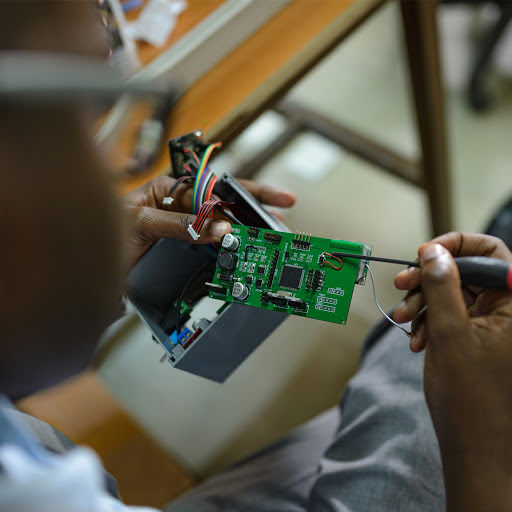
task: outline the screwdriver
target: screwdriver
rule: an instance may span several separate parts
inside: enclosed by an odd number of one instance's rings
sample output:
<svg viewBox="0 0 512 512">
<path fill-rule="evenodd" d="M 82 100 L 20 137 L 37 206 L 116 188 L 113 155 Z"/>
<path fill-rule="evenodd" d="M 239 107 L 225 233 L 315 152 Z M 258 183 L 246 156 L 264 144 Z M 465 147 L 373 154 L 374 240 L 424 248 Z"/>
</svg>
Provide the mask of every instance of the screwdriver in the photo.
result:
<svg viewBox="0 0 512 512">
<path fill-rule="evenodd" d="M 512 263 L 500 259 L 476 256 L 469 257 L 458 257 L 454 258 L 456 264 L 459 270 L 462 283 L 467 286 L 474 286 L 487 289 L 506 290 L 512 290 Z M 350 258 L 362 260 L 373 261 L 404 265 L 415 267 L 421 267 L 418 262 L 372 256 L 359 255 L 345 252 L 334 252 L 332 255 L 339 258 Z"/>
</svg>

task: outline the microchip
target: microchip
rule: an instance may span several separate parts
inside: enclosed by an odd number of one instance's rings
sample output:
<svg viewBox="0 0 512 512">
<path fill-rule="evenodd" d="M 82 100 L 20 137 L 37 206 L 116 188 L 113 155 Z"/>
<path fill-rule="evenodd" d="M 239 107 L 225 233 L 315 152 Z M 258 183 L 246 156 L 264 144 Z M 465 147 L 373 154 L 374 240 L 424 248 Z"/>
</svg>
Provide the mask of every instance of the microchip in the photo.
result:
<svg viewBox="0 0 512 512">
<path fill-rule="evenodd" d="M 255 283 L 257 288 L 261 288 L 263 283 L 263 279 L 257 279 Z"/>
<path fill-rule="evenodd" d="M 251 284 L 253 280 L 253 277 L 249 275 L 247 276 L 246 276 L 245 280 L 247 284 Z"/>
<path fill-rule="evenodd" d="M 260 275 L 264 274 L 265 270 L 265 267 L 263 266 L 259 266 L 257 272 Z"/>
<path fill-rule="evenodd" d="M 304 272 L 303 268 L 296 266 L 288 265 L 284 265 L 281 274 L 279 282 L 279 286 L 285 288 L 297 290 L 301 287 Z"/>
</svg>

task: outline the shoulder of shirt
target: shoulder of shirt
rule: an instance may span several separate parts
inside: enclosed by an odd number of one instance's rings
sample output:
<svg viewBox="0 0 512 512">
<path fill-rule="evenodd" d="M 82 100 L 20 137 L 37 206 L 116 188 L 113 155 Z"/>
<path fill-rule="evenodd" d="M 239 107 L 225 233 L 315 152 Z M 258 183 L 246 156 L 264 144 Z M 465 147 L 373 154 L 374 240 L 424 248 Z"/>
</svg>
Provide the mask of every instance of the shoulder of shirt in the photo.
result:
<svg viewBox="0 0 512 512">
<path fill-rule="evenodd" d="M 63 454 L 52 453 L 41 445 L 30 431 L 9 412 L 13 405 L 4 398 L 0 397 L 0 510 L 9 510 L 13 508 L 27 510 L 51 510 L 64 509 L 70 512 L 77 510 L 75 504 L 80 502 L 80 510 L 86 509 L 92 512 L 155 512 L 155 509 L 125 506 L 105 491 L 103 484 L 103 470 L 100 460 L 94 452 L 87 448 L 77 447 Z"/>
</svg>

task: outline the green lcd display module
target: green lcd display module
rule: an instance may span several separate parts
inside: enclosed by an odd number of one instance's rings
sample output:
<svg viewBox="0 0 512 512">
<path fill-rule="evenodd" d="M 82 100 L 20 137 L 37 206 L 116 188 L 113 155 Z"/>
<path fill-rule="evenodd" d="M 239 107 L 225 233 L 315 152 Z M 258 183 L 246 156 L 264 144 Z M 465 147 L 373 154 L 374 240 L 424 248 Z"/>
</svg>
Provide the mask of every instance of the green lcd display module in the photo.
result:
<svg viewBox="0 0 512 512">
<path fill-rule="evenodd" d="M 346 323 L 355 284 L 364 284 L 366 276 L 365 261 L 347 258 L 335 258 L 332 253 L 338 251 L 366 255 L 371 255 L 371 247 L 367 244 L 322 238 L 245 226 L 233 225 L 232 235 L 226 235 L 222 242 L 222 248 L 218 256 L 213 282 L 209 283 L 210 297 L 227 301 L 270 310 L 275 310 L 305 317 L 342 324 Z"/>
</svg>

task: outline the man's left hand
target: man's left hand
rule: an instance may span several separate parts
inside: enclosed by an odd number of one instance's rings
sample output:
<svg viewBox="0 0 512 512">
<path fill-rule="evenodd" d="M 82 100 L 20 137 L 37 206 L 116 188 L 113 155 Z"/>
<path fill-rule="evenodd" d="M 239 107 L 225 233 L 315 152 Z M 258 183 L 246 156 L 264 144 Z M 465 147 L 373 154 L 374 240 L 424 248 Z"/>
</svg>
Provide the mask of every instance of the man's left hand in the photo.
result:
<svg viewBox="0 0 512 512">
<path fill-rule="evenodd" d="M 163 205 L 163 201 L 168 195 L 176 180 L 168 176 L 160 176 L 125 196 L 124 201 L 126 214 L 128 219 L 128 235 L 126 260 L 127 270 L 131 269 L 140 258 L 159 238 L 171 238 L 192 241 L 187 230 L 188 226 L 194 223 L 196 216 L 191 213 L 192 199 L 191 187 L 187 184 L 180 184 L 174 194 L 174 202 L 169 206 Z M 262 203 L 270 206 L 281 207 L 290 207 L 294 205 L 296 199 L 294 194 L 259 183 L 240 179 L 240 183 Z M 203 244 L 218 243 L 224 234 L 231 232 L 231 224 L 223 218 L 207 219 L 201 231 L 201 236 L 197 242 Z"/>
</svg>

